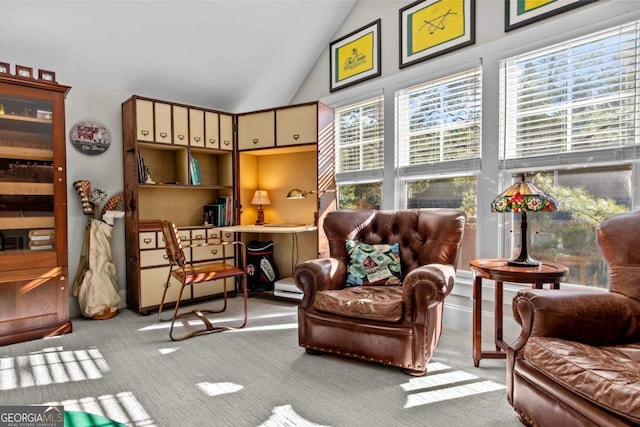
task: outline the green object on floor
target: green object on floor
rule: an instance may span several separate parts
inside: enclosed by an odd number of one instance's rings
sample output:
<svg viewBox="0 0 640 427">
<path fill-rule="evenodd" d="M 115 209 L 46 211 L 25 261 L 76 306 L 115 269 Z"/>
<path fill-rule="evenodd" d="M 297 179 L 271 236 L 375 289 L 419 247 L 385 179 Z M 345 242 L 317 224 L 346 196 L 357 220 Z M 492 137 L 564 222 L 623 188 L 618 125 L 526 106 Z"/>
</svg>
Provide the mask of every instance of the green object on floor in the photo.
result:
<svg viewBox="0 0 640 427">
<path fill-rule="evenodd" d="M 64 426 L 67 427 L 126 427 L 126 425 L 109 419 L 99 415 L 85 412 L 75 411 L 64 411 Z"/>
</svg>

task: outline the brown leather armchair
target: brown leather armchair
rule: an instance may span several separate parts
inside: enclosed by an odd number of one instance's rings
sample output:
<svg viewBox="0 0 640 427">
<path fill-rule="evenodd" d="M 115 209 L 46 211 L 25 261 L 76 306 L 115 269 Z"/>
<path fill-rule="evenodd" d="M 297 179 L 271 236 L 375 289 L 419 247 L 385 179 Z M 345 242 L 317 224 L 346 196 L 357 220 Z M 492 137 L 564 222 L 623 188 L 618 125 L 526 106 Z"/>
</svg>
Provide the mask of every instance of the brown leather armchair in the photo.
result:
<svg viewBox="0 0 640 427">
<path fill-rule="evenodd" d="M 323 226 L 328 240 L 330 257 L 306 261 L 295 267 L 294 274 L 295 283 L 305 293 L 298 310 L 299 343 L 309 353 L 331 353 L 399 367 L 409 374 L 418 376 L 423 375 L 441 334 L 443 301 L 453 288 L 456 273 L 455 266 L 462 240 L 466 217 L 463 211 L 455 209 L 415 209 L 394 211 L 358 210 L 338 210 L 327 213 Z M 399 243 L 402 280 L 401 285 L 344 287 L 348 271 L 348 258 L 345 242 L 346 238 L 371 245 Z"/>
<path fill-rule="evenodd" d="M 513 305 L 514 317 L 522 327 L 519 338 L 507 348 L 507 398 L 524 424 L 535 426 L 640 426 L 640 210 L 612 216 L 602 222 L 597 232 L 597 244 L 609 269 L 609 292 L 558 290 L 522 290 L 517 293 Z"/>
</svg>

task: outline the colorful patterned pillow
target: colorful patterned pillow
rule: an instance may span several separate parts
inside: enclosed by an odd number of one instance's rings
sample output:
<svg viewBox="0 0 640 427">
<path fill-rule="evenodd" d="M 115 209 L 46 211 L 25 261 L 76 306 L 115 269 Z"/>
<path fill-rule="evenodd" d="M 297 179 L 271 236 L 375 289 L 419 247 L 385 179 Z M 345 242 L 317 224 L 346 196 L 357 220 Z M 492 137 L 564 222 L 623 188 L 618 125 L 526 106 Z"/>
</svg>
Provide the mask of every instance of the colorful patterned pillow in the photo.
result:
<svg viewBox="0 0 640 427">
<path fill-rule="evenodd" d="M 348 239 L 345 242 L 348 259 L 348 273 L 345 286 L 349 287 L 353 286 L 372 285 L 397 285 L 401 283 L 402 277 L 398 243 L 371 245 Z"/>
</svg>

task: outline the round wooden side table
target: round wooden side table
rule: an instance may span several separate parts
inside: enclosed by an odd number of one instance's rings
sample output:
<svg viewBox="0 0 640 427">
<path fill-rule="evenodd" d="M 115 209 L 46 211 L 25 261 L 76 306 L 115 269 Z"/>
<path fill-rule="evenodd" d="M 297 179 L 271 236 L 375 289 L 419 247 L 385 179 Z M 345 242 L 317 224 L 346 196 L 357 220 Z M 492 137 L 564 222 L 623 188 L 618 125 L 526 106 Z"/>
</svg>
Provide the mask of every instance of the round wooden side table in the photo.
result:
<svg viewBox="0 0 640 427">
<path fill-rule="evenodd" d="M 541 262 L 539 266 L 531 267 L 509 266 L 507 259 L 491 258 L 493 259 L 479 259 L 471 261 L 471 269 L 474 273 L 473 290 L 473 323 L 472 330 L 474 367 L 478 367 L 481 358 L 500 359 L 505 359 L 507 345 L 503 340 L 503 282 L 524 283 L 530 283 L 534 289 L 542 289 L 544 283 L 549 283 L 551 289 L 559 289 L 561 280 L 565 278 L 568 273 L 568 268 L 560 264 L 547 262 Z M 481 325 L 482 311 L 482 279 L 487 279 L 495 281 L 495 317 L 494 321 L 495 351 L 482 351 L 482 329 Z"/>
</svg>

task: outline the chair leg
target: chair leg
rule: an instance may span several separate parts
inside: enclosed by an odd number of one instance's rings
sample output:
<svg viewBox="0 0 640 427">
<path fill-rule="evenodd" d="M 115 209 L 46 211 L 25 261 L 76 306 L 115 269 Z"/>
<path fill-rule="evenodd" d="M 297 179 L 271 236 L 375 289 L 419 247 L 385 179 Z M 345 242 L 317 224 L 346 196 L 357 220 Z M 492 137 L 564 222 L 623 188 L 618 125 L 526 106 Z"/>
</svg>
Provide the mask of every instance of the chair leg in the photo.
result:
<svg viewBox="0 0 640 427">
<path fill-rule="evenodd" d="M 244 328 L 248 321 L 247 291 L 244 285 L 243 290 L 244 316 L 243 322 L 240 326 L 234 327 L 226 325 L 214 325 L 204 314 L 224 312 L 227 308 L 227 289 L 225 280 L 223 296 L 224 300 L 223 307 L 220 311 L 204 310 L 195 309 L 189 312 L 179 313 L 180 303 L 184 289 L 187 285 L 183 283 L 176 304 L 169 334 L 172 341 L 181 341 L 199 334 L 220 332 L 230 330 Z M 192 329 L 187 323 L 182 322 L 183 327 L 190 332 L 180 336 L 174 336 L 174 326 L 177 319 L 186 317 L 188 316 L 196 316 L 204 325 L 204 329 Z M 244 278 L 246 285 L 246 272 Z"/>
</svg>

